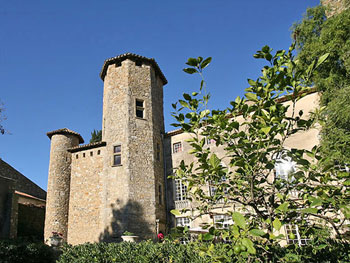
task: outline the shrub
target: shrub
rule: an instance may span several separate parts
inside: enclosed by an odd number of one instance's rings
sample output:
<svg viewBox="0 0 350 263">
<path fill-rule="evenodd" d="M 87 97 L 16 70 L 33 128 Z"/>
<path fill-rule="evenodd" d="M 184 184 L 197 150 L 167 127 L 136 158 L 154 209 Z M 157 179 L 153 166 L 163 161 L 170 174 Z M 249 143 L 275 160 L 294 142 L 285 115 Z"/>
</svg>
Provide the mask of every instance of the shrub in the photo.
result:
<svg viewBox="0 0 350 263">
<path fill-rule="evenodd" d="M 294 245 L 285 247 L 277 245 L 269 247 L 270 259 L 264 258 L 262 248 L 258 248 L 256 255 L 251 255 L 248 260 L 236 254 L 232 253 L 232 244 L 194 243 L 190 243 L 186 245 L 167 241 L 163 243 L 154 243 L 150 241 L 135 243 L 124 242 L 120 243 L 97 243 L 93 244 L 89 243 L 75 246 L 66 245 L 63 249 L 63 253 L 56 263 L 89 263 L 93 262 L 104 263 L 116 262 L 135 263 L 143 263 L 147 262 L 158 263 L 183 263 L 199 263 L 224 262 L 222 263 L 237 262 L 308 262 L 312 263 L 327 262 L 350 262 L 350 245 L 346 243 L 341 243 L 333 241 L 328 241 L 328 246 L 320 245 L 316 242 L 307 246 L 299 247 Z"/>
<path fill-rule="evenodd" d="M 54 262 L 53 256 L 53 252 L 51 248 L 41 242 L 33 242 L 19 239 L 17 240 L 0 240 L 0 263 L 43 263 L 49 263 Z"/>
</svg>

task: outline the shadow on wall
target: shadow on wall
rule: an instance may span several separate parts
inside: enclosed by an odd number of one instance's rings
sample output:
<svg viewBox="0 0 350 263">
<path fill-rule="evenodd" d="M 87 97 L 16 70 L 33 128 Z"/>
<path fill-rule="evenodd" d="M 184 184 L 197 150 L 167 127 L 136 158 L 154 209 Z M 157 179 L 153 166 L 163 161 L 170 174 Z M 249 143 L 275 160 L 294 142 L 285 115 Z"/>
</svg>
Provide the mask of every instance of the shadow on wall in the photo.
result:
<svg viewBox="0 0 350 263">
<path fill-rule="evenodd" d="M 140 240 L 144 239 L 157 238 L 153 236 L 155 232 L 152 228 L 150 224 L 144 220 L 144 215 L 143 208 L 138 202 L 129 200 L 126 205 L 117 210 L 115 203 L 111 205 L 113 217 L 110 226 L 106 227 L 99 237 L 99 242 L 118 242 L 122 241 L 121 236 L 125 231 L 131 232 L 140 237 Z M 120 200 L 116 200 L 116 204 L 120 204 Z"/>
</svg>

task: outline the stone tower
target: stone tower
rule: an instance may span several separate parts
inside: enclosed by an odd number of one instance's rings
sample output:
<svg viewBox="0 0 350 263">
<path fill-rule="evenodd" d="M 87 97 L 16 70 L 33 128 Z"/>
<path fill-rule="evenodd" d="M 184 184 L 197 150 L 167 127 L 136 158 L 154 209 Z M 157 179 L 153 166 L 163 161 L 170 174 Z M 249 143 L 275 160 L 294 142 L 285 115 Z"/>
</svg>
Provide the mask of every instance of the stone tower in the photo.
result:
<svg viewBox="0 0 350 263">
<path fill-rule="evenodd" d="M 67 228 L 68 218 L 69 200 L 70 188 L 71 166 L 71 153 L 66 150 L 84 142 L 82 137 L 77 133 L 65 128 L 46 133 L 51 140 L 50 160 L 49 167 L 48 186 L 47 193 L 46 212 L 44 236 L 45 242 L 52 236 L 52 232 L 57 232 L 63 235 L 64 240 L 67 240 Z"/>
<path fill-rule="evenodd" d="M 101 77 L 104 82 L 102 138 L 106 145 L 103 163 L 103 208 L 101 212 L 101 218 L 105 233 L 110 233 L 112 238 L 118 237 L 125 231 L 133 232 L 143 238 L 154 238 L 157 228 L 164 231 L 166 223 L 166 216 L 164 186 L 163 140 L 164 130 L 163 101 L 163 87 L 167 81 L 154 59 L 151 59 L 138 55 L 128 53 L 106 60 L 101 71 Z"/>
</svg>

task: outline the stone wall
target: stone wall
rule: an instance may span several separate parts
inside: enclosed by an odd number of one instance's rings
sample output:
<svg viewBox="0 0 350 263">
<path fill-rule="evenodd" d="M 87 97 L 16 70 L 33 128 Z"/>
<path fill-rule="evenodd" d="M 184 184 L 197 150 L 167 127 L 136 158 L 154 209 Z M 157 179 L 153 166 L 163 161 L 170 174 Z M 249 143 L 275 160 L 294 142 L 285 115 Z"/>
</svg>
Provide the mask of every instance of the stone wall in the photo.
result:
<svg viewBox="0 0 350 263">
<path fill-rule="evenodd" d="M 45 225 L 44 237 L 46 242 L 52 235 L 52 232 L 57 232 L 62 234 L 65 240 L 67 239 L 69 201 L 71 168 L 71 153 L 66 150 L 79 144 L 79 139 L 76 135 L 56 133 L 51 136 L 51 145 L 50 158 L 48 182 L 48 189 Z"/>
<path fill-rule="evenodd" d="M 101 234 L 101 220 L 100 215 L 102 207 L 102 187 L 101 180 L 103 177 L 103 156 L 105 153 L 105 147 L 98 147 L 72 153 L 71 181 L 70 186 L 69 218 L 68 221 L 68 243 L 75 245 L 76 244 L 88 242 L 96 242 L 100 241 Z"/>
<path fill-rule="evenodd" d="M 159 185 L 164 192 L 162 152 L 162 134 L 164 130 L 163 113 L 163 100 L 162 81 L 147 60 L 138 61 L 131 59 L 126 59 L 118 63 L 109 65 L 104 80 L 103 127 L 103 139 L 107 144 L 104 160 L 104 180 L 103 185 L 104 205 L 103 218 L 105 227 L 104 231 L 105 241 L 117 240 L 123 232 L 127 230 L 141 236 L 141 238 L 154 238 L 156 230 L 156 218 L 164 225 L 165 221 L 164 194 L 161 199 L 162 205 L 159 201 Z M 113 148 L 117 145 L 121 145 L 121 165 L 113 166 Z M 144 107 L 144 118 L 136 118 L 136 99 L 142 100 Z M 156 153 L 158 144 L 160 149 L 160 159 Z"/>
</svg>

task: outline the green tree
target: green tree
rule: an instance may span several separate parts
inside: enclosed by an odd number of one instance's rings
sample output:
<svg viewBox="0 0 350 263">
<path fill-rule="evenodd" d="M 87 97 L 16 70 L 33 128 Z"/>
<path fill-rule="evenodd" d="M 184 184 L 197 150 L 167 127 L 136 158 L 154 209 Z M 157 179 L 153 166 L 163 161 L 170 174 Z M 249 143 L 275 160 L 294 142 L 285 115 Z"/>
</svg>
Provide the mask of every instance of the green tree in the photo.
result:
<svg viewBox="0 0 350 263">
<path fill-rule="evenodd" d="M 297 42 L 298 54 L 297 58 L 300 62 L 300 67 L 306 67 L 316 58 L 325 53 L 330 53 L 329 58 L 315 72 L 310 80 L 322 93 L 321 102 L 326 108 L 321 117 L 323 119 L 321 143 L 323 156 L 328 158 L 327 164 L 333 165 L 338 163 L 342 165 L 350 163 L 350 102 L 349 104 L 350 95 L 350 8 L 344 11 L 327 19 L 325 13 L 326 8 L 322 6 L 308 9 L 302 21 L 293 26 L 293 36 Z"/>
<path fill-rule="evenodd" d="M 102 130 L 95 130 L 95 128 L 93 132 L 91 132 L 91 136 L 90 143 L 93 143 L 102 141 Z"/>
<path fill-rule="evenodd" d="M 176 172 L 175 178 L 183 180 L 187 185 L 189 199 L 196 205 L 200 215 L 209 214 L 219 201 L 237 203 L 240 207 L 239 211 L 226 212 L 236 223 L 228 229 L 222 229 L 209 225 L 209 233 L 201 236 L 202 240 L 211 241 L 216 236 L 233 241 L 232 253 L 240 253 L 245 263 L 259 248 L 264 258 L 272 260 L 273 254 L 270 250 L 271 246 L 276 246 L 284 236 L 278 233 L 285 224 L 296 224 L 300 226 L 304 235 L 310 238 L 316 236 L 319 228 L 327 224 L 336 232 L 337 236 L 341 236 L 340 229 L 345 221 L 338 218 L 350 218 L 350 211 L 348 205 L 350 190 L 350 178 L 348 173 L 336 173 L 332 170 L 321 170 L 319 163 L 321 159 L 316 147 L 311 151 L 300 149 L 284 150 L 284 141 L 297 132 L 309 129 L 313 123 L 313 118 L 305 118 L 302 111 L 296 113 L 295 105 L 308 89 L 307 85 L 314 70 L 321 66 L 329 54 L 322 56 L 311 62 L 308 68 L 300 67 L 293 56 L 293 46 L 287 51 L 281 50 L 272 55 L 272 48 L 265 46 L 254 57 L 265 59 L 268 63 L 262 70 L 262 76 L 255 80 L 248 79 L 249 86 L 243 98 L 237 97 L 226 110 L 207 110 L 208 97 L 202 72 L 212 59 L 190 58 L 187 63 L 190 67 L 183 70 L 190 74 L 199 73 L 202 77 L 199 93 L 183 94 L 183 99 L 173 106 L 175 110 L 173 114 L 177 122 L 174 126 L 182 128 L 184 132 L 188 133 L 192 136 L 188 141 L 191 146 L 190 153 L 195 157 L 195 161 L 188 163 L 182 161 Z M 278 156 L 292 159 L 297 165 L 297 170 L 285 177 L 273 175 Z M 226 154 L 221 158 L 205 145 L 206 138 L 215 139 L 216 145 L 224 148 Z M 284 105 L 277 98 L 289 95 L 291 106 Z M 206 191 L 208 185 L 216 189 L 212 195 Z M 225 168 L 222 163 L 225 159 L 229 161 L 230 169 Z M 178 215 L 187 211 L 172 210 L 173 214 Z M 297 199 L 292 195 L 292 191 L 298 191 Z M 287 114 L 287 110 L 291 110 L 292 114 Z M 210 248 L 204 251 L 210 254 Z"/>
</svg>

